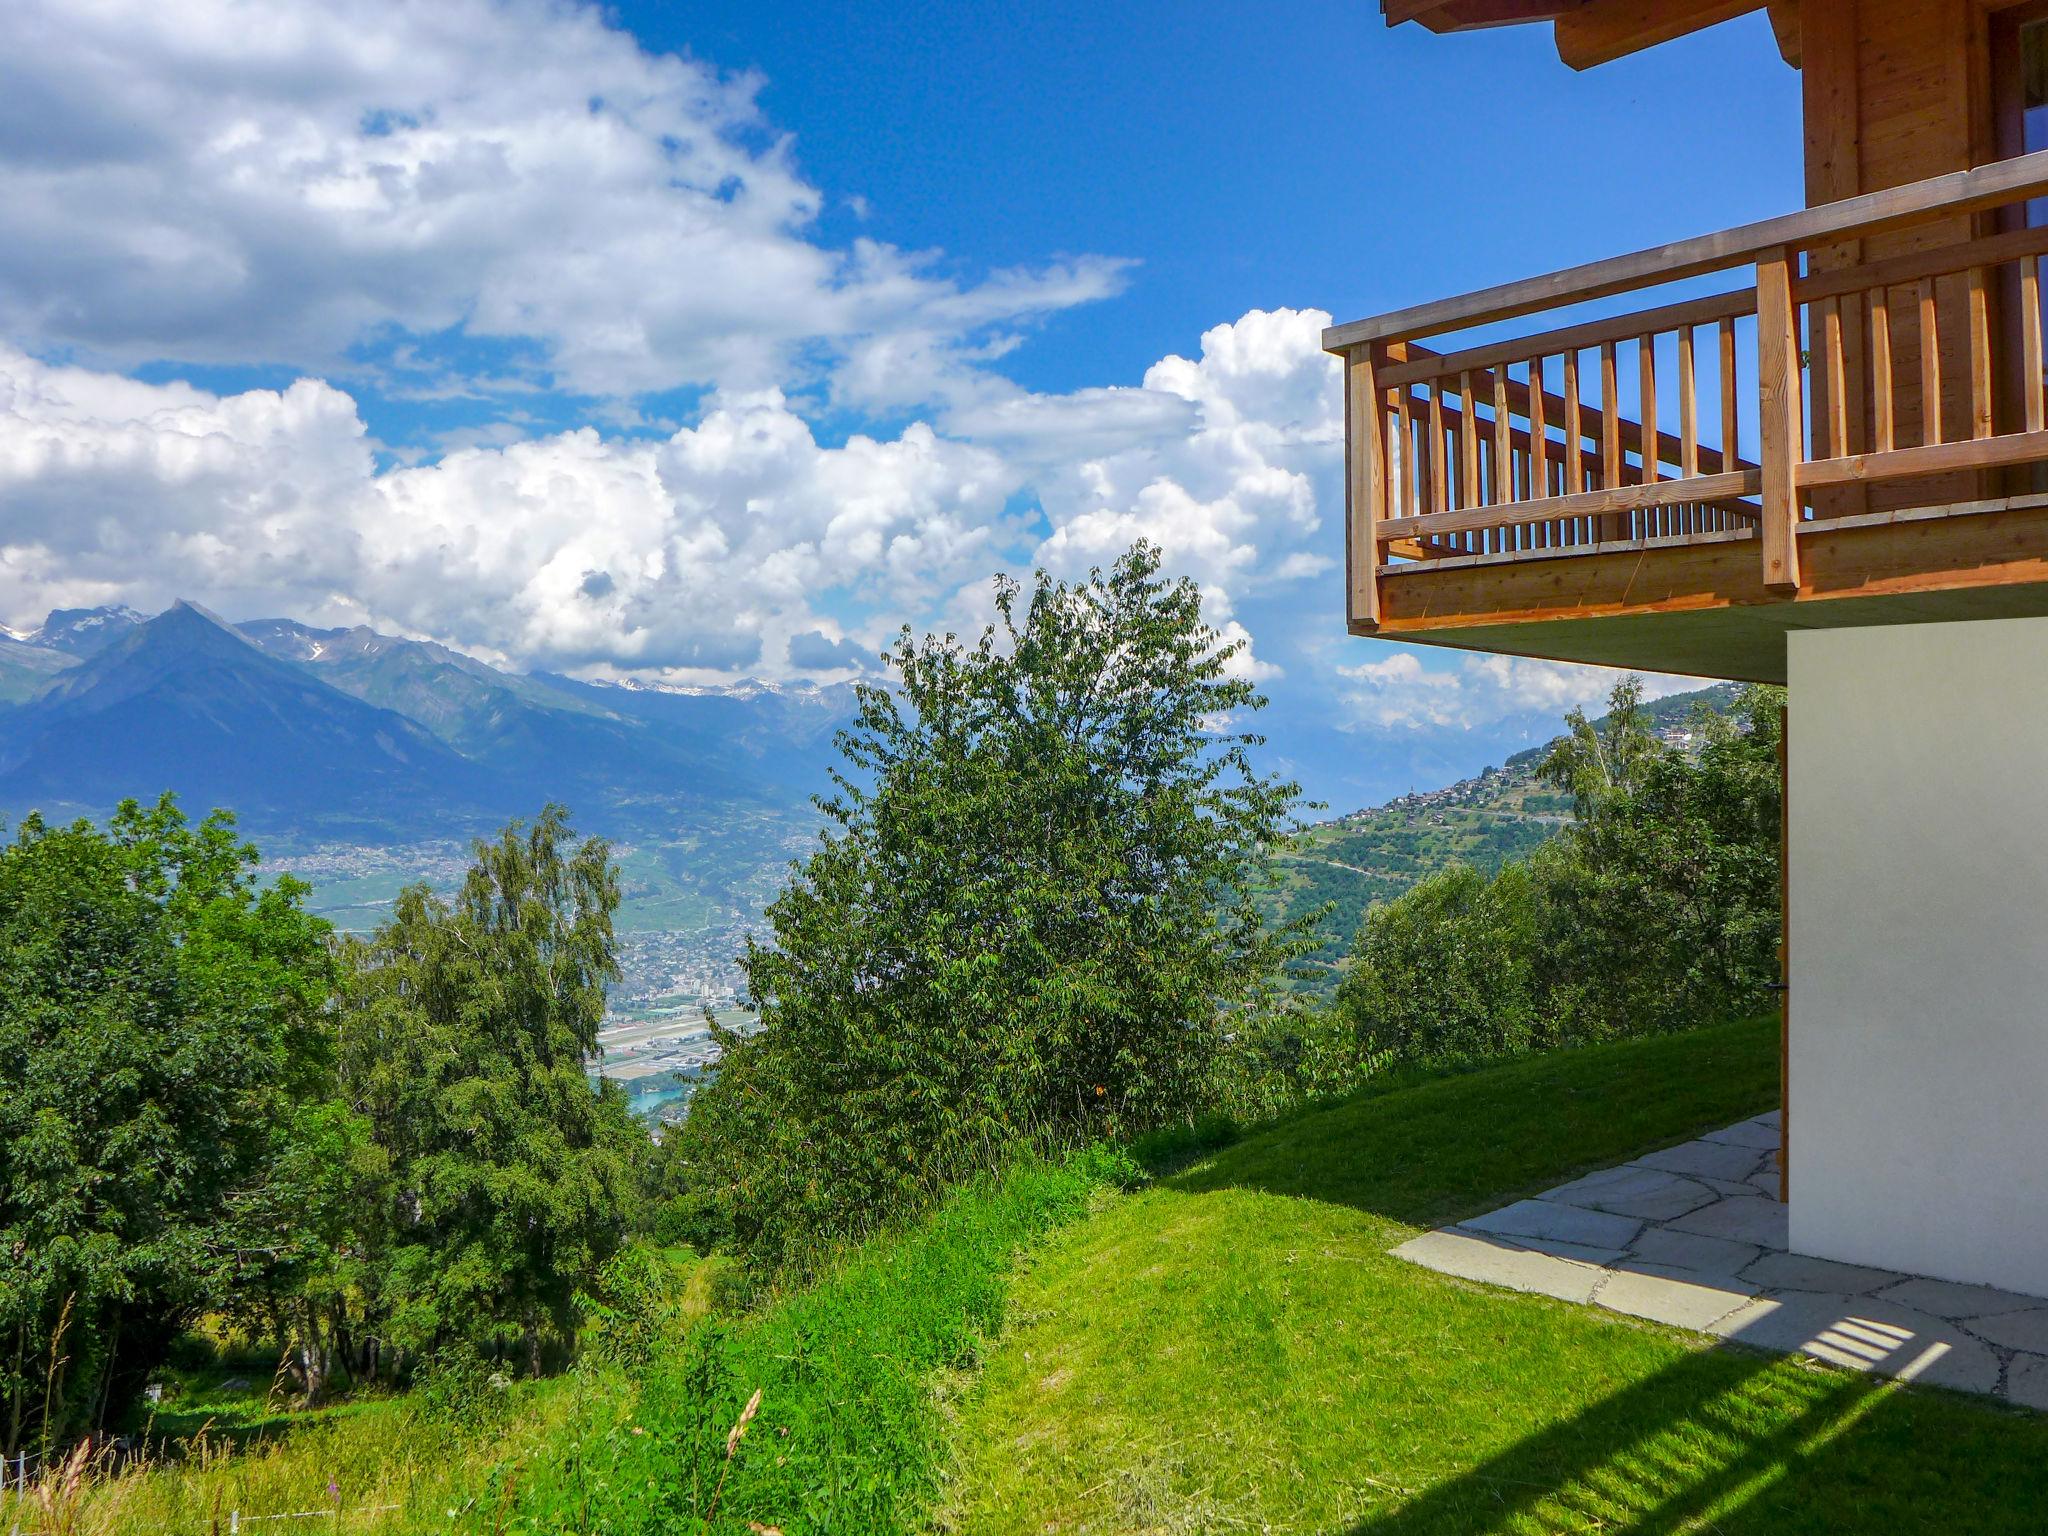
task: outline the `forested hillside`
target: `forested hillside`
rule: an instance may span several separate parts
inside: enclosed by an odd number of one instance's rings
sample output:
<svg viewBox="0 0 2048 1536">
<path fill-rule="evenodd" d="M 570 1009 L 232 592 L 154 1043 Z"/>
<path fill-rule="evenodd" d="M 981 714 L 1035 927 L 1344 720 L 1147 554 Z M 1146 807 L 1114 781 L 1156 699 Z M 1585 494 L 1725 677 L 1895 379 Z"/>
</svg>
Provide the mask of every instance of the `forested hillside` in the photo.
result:
<svg viewBox="0 0 2048 1536">
<path fill-rule="evenodd" d="M 1437 789 L 1412 792 L 1384 804 L 1318 823 L 1297 837 L 1278 861 L 1277 878 L 1263 899 L 1276 918 L 1296 919 L 1329 907 L 1318 928 L 1319 946 L 1294 966 L 1298 986 L 1324 996 L 1333 992 L 1368 909 L 1405 893 L 1426 877 L 1457 863 L 1491 876 L 1511 860 L 1525 857 L 1571 820 L 1571 795 L 1543 781 L 1540 768 L 1553 743 L 1520 752 L 1474 777 Z M 1693 746 L 1693 714 L 1700 707 L 1725 715 L 1740 697 L 1737 685 L 1721 684 L 1669 696 L 1641 706 L 1657 738 L 1682 751 Z"/>
</svg>

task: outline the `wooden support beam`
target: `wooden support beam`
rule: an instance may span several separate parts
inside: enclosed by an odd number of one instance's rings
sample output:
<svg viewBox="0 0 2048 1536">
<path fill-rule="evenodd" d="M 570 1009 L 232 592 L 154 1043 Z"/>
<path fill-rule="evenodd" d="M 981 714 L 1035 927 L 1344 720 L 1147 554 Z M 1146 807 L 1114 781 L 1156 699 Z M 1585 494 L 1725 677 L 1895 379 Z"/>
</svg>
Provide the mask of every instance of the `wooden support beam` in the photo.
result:
<svg viewBox="0 0 2048 1536">
<path fill-rule="evenodd" d="M 1378 348 L 1368 345 L 1353 349 L 1346 372 L 1347 502 L 1346 538 L 1348 586 L 1347 614 L 1352 630 L 1377 628 L 1379 613 L 1377 572 L 1381 559 L 1379 526 L 1386 512 L 1387 476 L 1382 398 L 1375 380 Z"/>
<path fill-rule="evenodd" d="M 1795 69 L 1801 69 L 1803 61 L 1803 11 L 1801 0 L 1768 0 L 1769 17 L 1781 56 L 1786 64 Z M 1843 0 L 1820 0 L 1823 6 L 1841 4 Z"/>
<path fill-rule="evenodd" d="M 1793 251 L 1782 247 L 1757 262 L 1759 304 L 1758 345 L 1762 479 L 1762 536 L 1765 588 L 1788 596 L 1799 589 L 1798 523 L 1802 514 L 1796 478 L 1803 451 L 1799 329 L 1793 294 Z"/>
<path fill-rule="evenodd" d="M 1558 17 L 1555 26 L 1558 54 L 1565 64 L 1580 71 L 1766 7 L 1766 0 L 1590 0 L 1585 4 Z"/>
<path fill-rule="evenodd" d="M 1413 20 L 1433 31 L 1441 32 L 1551 20 L 1581 4 L 1584 0 L 1382 0 L 1382 9 L 1389 27 Z"/>
</svg>

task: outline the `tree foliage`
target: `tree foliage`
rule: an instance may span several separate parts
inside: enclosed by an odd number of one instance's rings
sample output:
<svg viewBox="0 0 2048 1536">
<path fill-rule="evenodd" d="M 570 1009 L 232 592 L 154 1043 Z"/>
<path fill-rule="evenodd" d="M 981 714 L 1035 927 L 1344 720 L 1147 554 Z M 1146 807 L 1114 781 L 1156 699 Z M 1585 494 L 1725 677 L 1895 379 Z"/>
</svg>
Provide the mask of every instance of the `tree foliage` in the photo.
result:
<svg viewBox="0 0 2048 1536">
<path fill-rule="evenodd" d="M 1260 866 L 1290 825 L 1297 789 L 1251 767 L 1256 737 L 1228 725 L 1265 703 L 1233 663 L 1240 650 L 1203 623 L 1197 589 L 1158 577 L 1158 552 L 1142 545 L 1083 583 L 995 584 L 996 621 L 973 642 L 905 633 L 889 655 L 896 687 L 863 686 L 823 843 L 769 910 L 773 942 L 750 945 L 743 962 L 761 1027 L 748 1037 L 725 1035 L 718 1079 L 697 1096 L 673 1161 L 698 1198 L 713 1198 L 744 1248 L 778 1258 L 799 1244 L 858 1231 L 1025 1134 L 1078 1135 L 1151 1124 L 1199 1107 L 1228 1017 L 1259 1006 L 1270 978 L 1303 945 L 1300 929 L 1269 929 L 1251 899 Z"/>
<path fill-rule="evenodd" d="M 1640 684 L 1632 677 L 1614 689 L 1608 714 L 1597 725 L 1578 710 L 1544 762 L 1544 776 L 1573 796 L 1574 822 L 1524 862 L 1507 865 L 1492 881 L 1464 867 L 1446 870 L 1371 913 L 1359 933 L 1353 965 L 1334 1004 L 1364 1060 L 1376 1047 L 1415 1061 L 1460 1061 L 1527 1048 L 1682 1028 L 1754 1011 L 1768 1003 L 1778 973 L 1781 690 L 1753 687 L 1742 694 L 1732 717 L 1700 709 L 1689 723 L 1693 740 L 1685 750 L 1660 741 L 1641 706 Z"/>
<path fill-rule="evenodd" d="M 341 1370 L 375 1376 L 449 1348 L 537 1364 L 572 1333 L 576 1301 L 632 1225 L 649 1142 L 616 1088 L 594 1089 L 586 1075 L 615 962 L 616 872 L 602 841 L 574 842 L 559 808 L 484 845 L 452 902 L 412 888 L 373 938 L 340 942 L 302 905 L 307 888 L 290 878 L 259 880 L 257 853 L 222 812 L 191 826 L 168 796 L 153 807 L 124 804 L 106 829 L 29 820 L 0 854 L 0 1448 L 53 1444 L 112 1422 L 181 1330 L 214 1313 L 285 1349 L 291 1376 L 309 1401 Z"/>
<path fill-rule="evenodd" d="M 530 826 L 512 825 L 495 843 L 480 844 L 462 889 L 446 903 L 421 886 L 402 893 L 391 921 L 346 951 L 352 978 L 339 1017 L 339 1088 L 375 1151 L 374 1206 L 359 1223 L 362 1245 L 376 1259 L 365 1302 L 385 1343 L 415 1356 L 457 1342 L 541 1368 L 544 1352 L 570 1340 L 576 1291 L 613 1253 L 631 1225 L 647 1139 L 614 1083 L 592 1088 L 585 1062 L 595 1054 L 607 987 L 618 978 L 613 918 L 619 899 L 617 872 L 601 839 L 573 845 L 564 811 L 551 806 Z"/>
<path fill-rule="evenodd" d="M 194 827 L 167 797 L 151 808 L 124 803 L 105 832 L 84 823 L 55 828 L 32 816 L 0 855 L 0 1449 L 53 1441 L 103 1422 L 160 1359 L 172 1336 L 206 1308 L 224 1303 L 273 1259 L 250 1220 L 283 1150 L 295 1103 L 319 1092 L 331 1062 L 320 1016 L 332 974 L 324 924 L 303 911 L 304 887 L 288 879 L 258 885 L 255 852 L 218 812 Z"/>
<path fill-rule="evenodd" d="M 1376 911 L 1361 929 L 1354 966 L 1339 987 L 1337 1007 L 1358 1021 L 1360 1058 L 1370 1060 L 1385 1054 L 1408 1060 L 1469 1061 L 1524 1050 L 1537 1041 L 1540 1026 L 1534 984 L 1542 917 L 1536 885 L 1525 866 L 1510 864 L 1491 880 L 1467 866 L 1454 866 L 1426 879 L 1401 898 Z"/>
<path fill-rule="evenodd" d="M 1753 688 L 1741 695 L 1734 718 L 1703 711 L 1691 722 L 1697 745 L 1688 753 L 1661 747 L 1644 723 L 1632 679 L 1617 688 L 1604 729 L 1596 731 L 1579 711 L 1545 767 L 1552 780 L 1571 790 L 1579 807 L 1573 827 L 1537 862 L 1547 910 L 1541 958 L 1551 1010 L 1579 1038 L 1608 1038 L 1708 1022 L 1765 1007 L 1778 974 L 1781 890 L 1781 689 Z"/>
</svg>

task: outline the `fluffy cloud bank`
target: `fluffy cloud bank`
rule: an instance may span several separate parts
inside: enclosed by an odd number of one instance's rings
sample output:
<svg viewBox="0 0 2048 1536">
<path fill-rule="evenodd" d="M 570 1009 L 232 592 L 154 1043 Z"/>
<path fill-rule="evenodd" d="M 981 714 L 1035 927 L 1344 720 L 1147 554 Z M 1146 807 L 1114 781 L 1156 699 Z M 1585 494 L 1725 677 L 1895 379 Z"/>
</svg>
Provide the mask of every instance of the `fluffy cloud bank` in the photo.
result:
<svg viewBox="0 0 2048 1536">
<path fill-rule="evenodd" d="M 989 573 L 1036 562 L 1071 575 L 1148 536 L 1205 586 L 1218 620 L 1231 623 L 1237 603 L 1323 573 L 1318 511 L 1341 451 L 1318 312 L 1257 312 L 1205 334 L 1199 357 L 1163 359 L 1133 388 L 1102 392 L 1114 429 L 1093 418 L 1087 400 L 1011 394 L 1005 409 L 1019 429 L 975 441 L 915 422 L 893 435 L 823 443 L 779 390 L 722 391 L 668 439 L 609 435 L 587 428 L 498 447 L 455 450 L 432 464 L 380 468 L 353 398 L 323 381 L 229 395 L 41 362 L 19 349 L 0 349 L 0 615 L 19 627 L 48 607 L 121 600 L 146 609 L 187 594 L 231 612 L 285 611 L 335 622 L 365 620 L 529 664 L 706 676 L 816 672 L 876 645 L 897 625 L 968 611 Z"/>
<path fill-rule="evenodd" d="M 540 383 L 605 397 L 694 385 L 758 390 L 810 368 L 839 374 L 850 397 L 928 398 L 1011 326 L 1118 289 L 1124 264 L 1092 256 L 965 282 L 939 274 L 931 257 L 860 239 L 835 249 L 814 237 L 827 200 L 796 171 L 788 143 L 757 110 L 757 78 L 725 75 L 695 59 L 648 53 L 594 7 L 551 0 L 183 0 L 12 0 L 0 63 L 0 333 L 41 348 L 64 346 L 118 366 L 154 359 L 287 365 L 329 372 L 366 363 L 408 388 L 479 391 Z M 456 341 L 498 346 L 504 378 L 446 371 Z"/>
</svg>

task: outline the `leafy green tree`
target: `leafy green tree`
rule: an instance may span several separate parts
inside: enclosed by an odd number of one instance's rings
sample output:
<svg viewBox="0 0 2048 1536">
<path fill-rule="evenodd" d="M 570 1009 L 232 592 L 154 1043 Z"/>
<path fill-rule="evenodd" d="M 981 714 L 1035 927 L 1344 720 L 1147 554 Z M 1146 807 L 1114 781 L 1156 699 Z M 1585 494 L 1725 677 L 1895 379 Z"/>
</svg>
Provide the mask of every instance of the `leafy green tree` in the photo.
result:
<svg viewBox="0 0 2048 1536">
<path fill-rule="evenodd" d="M 379 1340 L 364 1312 L 376 1276 L 358 1236 L 389 1196 L 388 1157 L 371 1142 L 367 1120 L 337 1099 L 331 1075 L 321 1096 L 300 1098 L 271 1123 L 271 1149 L 261 1178 L 232 1197 L 222 1219 L 232 1237 L 238 1263 L 219 1300 L 223 1312 L 255 1336 L 274 1340 L 288 1375 L 306 1406 L 320 1402 L 335 1375 L 345 1371 L 361 1380 L 376 1377 L 379 1367 Z"/>
<path fill-rule="evenodd" d="M 532 826 L 511 825 L 495 843 L 478 843 L 471 871 L 451 903 L 418 886 L 401 893 L 392 919 L 367 942 L 352 942 L 340 1027 L 340 1088 L 346 1104 L 366 1122 L 377 1165 L 367 1167 L 382 1207 L 359 1221 L 364 1309 L 375 1331 L 413 1359 L 454 1344 L 520 1360 L 534 1372 L 573 1336 L 575 1301 L 631 1229 L 648 1138 L 614 1083 L 593 1087 L 585 1071 L 606 1006 L 606 986 L 619 978 L 613 920 L 619 900 L 618 872 L 602 839 L 574 843 L 564 810 L 550 805 Z"/>
<path fill-rule="evenodd" d="M 823 843 L 769 910 L 773 943 L 750 944 L 743 961 L 761 1028 L 745 1038 L 725 1033 L 719 1076 L 694 1099 L 677 1163 L 723 1206 L 740 1244 L 770 1259 L 869 1226 L 1026 1133 L 1078 1135 L 1151 1125 L 1202 1103 L 1226 1016 L 1258 1008 L 1283 960 L 1303 949 L 1302 925 L 1269 929 L 1251 898 L 1267 856 L 1290 827 L 1297 787 L 1254 772 L 1248 754 L 1259 738 L 1228 726 L 1266 702 L 1232 664 L 1240 650 L 1203 623 L 1196 587 L 1160 578 L 1158 552 L 1142 544 L 1083 583 L 995 583 L 996 621 L 975 642 L 905 633 L 889 655 L 896 687 L 863 686 Z"/>
<path fill-rule="evenodd" d="M 1354 965 L 1340 985 L 1335 1007 L 1352 1028 L 1358 1059 L 1367 1064 L 1386 1054 L 1408 1061 L 1454 1063 L 1513 1053 L 1539 1042 L 1541 1017 L 1536 992 L 1536 967 L 1541 918 L 1538 890 L 1525 867 L 1511 863 L 1492 879 L 1458 864 L 1427 878 L 1398 899 L 1373 910 L 1360 930 Z"/>
<path fill-rule="evenodd" d="M 107 1421 L 160 1360 L 172 1336 L 203 1310 L 229 1300 L 251 1267 L 264 1264 L 237 1210 L 270 1179 L 279 1126 L 323 1083 L 330 1061 L 323 1009 L 331 974 L 326 925 L 303 910 L 305 887 L 288 878 L 258 885 L 256 849 L 234 836 L 232 818 L 217 812 L 194 827 L 167 796 L 151 807 L 124 803 L 105 832 L 83 822 L 55 828 L 32 816 L 0 854 L 0 1449 L 55 1441 Z"/>
<path fill-rule="evenodd" d="M 1757 1010 L 1771 1000 L 1780 931 L 1781 790 L 1779 764 L 1783 690 L 1753 687 L 1740 695 L 1733 718 L 1700 710 L 1690 723 L 1698 741 L 1690 753 L 1664 747 L 1643 726 L 1632 681 L 1617 689 L 1605 729 L 1597 730 L 1575 711 L 1568 734 L 1545 763 L 1546 775 L 1575 795 L 1575 823 L 1533 861 L 1546 912 L 1539 954 L 1548 1007 L 1574 1038 L 1600 1038 L 1690 1026 Z"/>
</svg>

